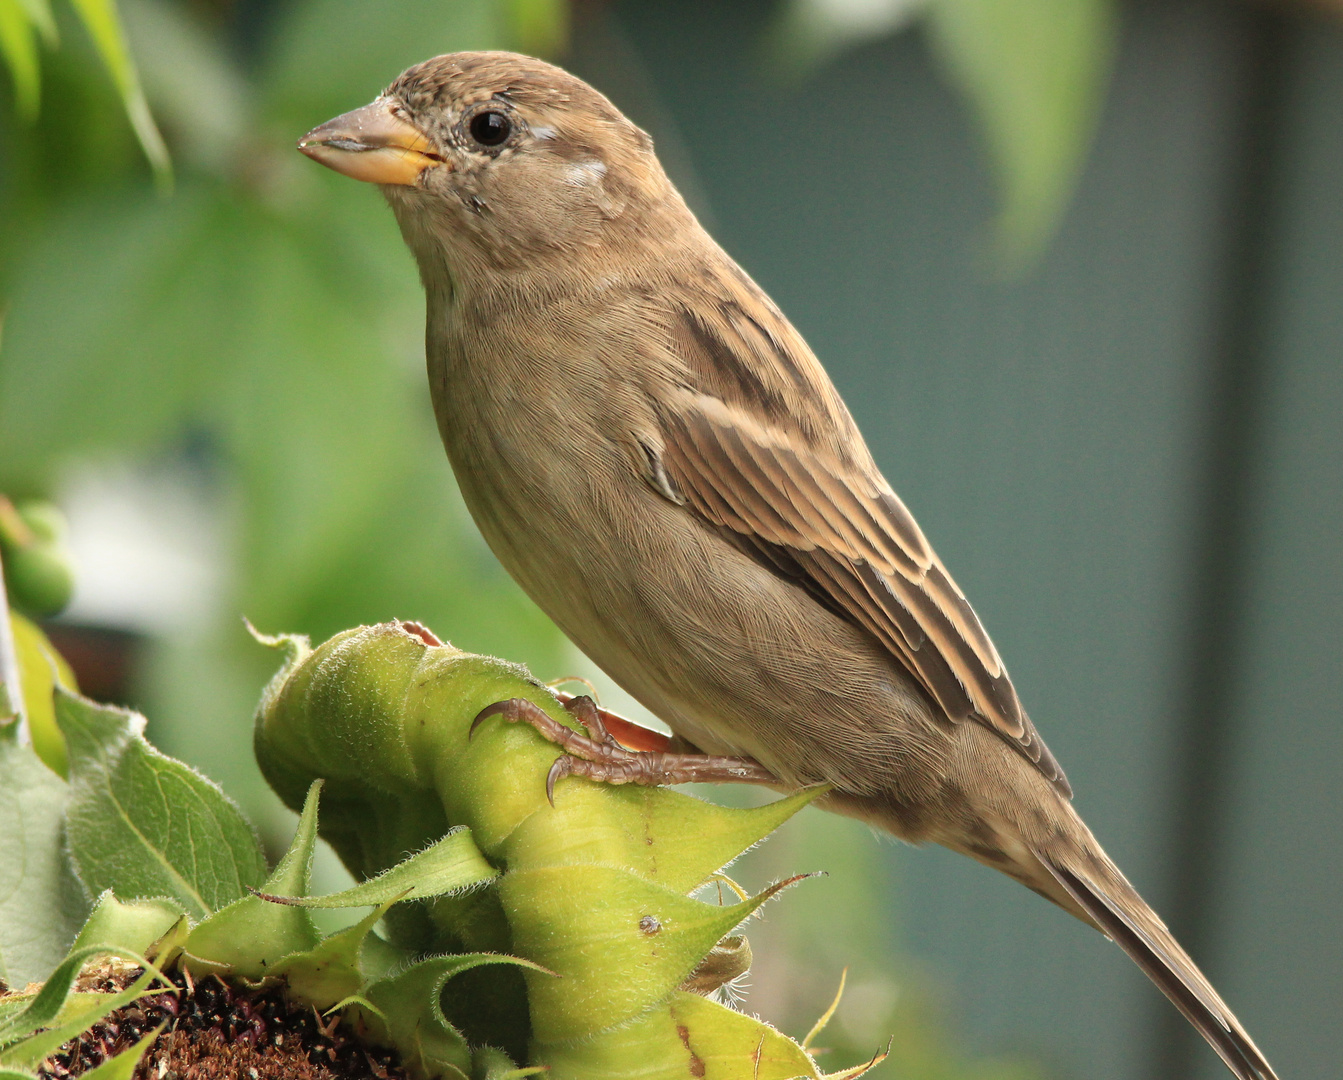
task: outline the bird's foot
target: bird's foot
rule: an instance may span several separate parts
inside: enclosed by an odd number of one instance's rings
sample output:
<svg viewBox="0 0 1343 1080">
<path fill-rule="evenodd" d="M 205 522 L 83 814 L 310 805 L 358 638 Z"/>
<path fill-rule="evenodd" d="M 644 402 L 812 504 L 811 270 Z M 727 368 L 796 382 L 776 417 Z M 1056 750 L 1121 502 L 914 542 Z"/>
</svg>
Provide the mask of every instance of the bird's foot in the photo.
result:
<svg viewBox="0 0 1343 1080">
<path fill-rule="evenodd" d="M 672 746 L 671 738 L 598 708 L 590 697 L 561 695 L 562 705 L 586 728 L 586 736 L 551 717 L 535 703 L 523 698 L 508 699 L 487 706 L 473 720 L 469 735 L 487 718 L 497 715 L 509 723 L 525 722 L 565 751 L 552 765 L 546 780 L 546 794 L 553 806 L 555 781 L 572 774 L 603 783 L 661 786 L 692 782 L 727 782 L 777 784 L 779 780 L 752 758 L 671 752 L 663 748 Z M 614 727 L 625 741 L 641 748 L 629 749 L 610 733 Z"/>
</svg>

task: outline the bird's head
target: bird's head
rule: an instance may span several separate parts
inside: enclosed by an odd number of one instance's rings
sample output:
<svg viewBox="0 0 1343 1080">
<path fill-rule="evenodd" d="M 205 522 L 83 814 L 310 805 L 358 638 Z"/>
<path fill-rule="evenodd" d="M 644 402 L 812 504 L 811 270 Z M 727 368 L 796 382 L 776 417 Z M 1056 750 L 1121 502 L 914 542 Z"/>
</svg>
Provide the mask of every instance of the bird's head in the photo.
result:
<svg viewBox="0 0 1343 1080">
<path fill-rule="evenodd" d="M 654 156 L 651 139 L 590 86 L 557 67 L 529 57 L 505 52 L 471 52 L 439 56 L 408 69 L 371 103 L 317 127 L 298 141 L 300 151 L 348 177 L 380 184 L 423 271 L 444 260 L 453 277 L 476 266 L 495 273 L 571 256 L 580 248 L 617 246 L 636 241 L 646 214 L 683 206 Z M 634 226 L 611 228 L 617 220 Z"/>
</svg>

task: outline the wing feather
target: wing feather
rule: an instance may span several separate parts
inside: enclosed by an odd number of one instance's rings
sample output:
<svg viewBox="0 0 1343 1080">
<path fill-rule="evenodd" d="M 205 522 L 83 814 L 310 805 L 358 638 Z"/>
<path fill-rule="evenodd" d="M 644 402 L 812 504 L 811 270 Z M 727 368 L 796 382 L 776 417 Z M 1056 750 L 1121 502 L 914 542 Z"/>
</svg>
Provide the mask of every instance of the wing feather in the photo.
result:
<svg viewBox="0 0 1343 1080">
<path fill-rule="evenodd" d="M 906 668 L 952 722 L 979 721 L 998 733 L 1067 794 L 1071 792 L 1060 768 L 1036 733 L 993 646 L 973 610 L 936 557 L 908 510 L 880 479 L 828 458 L 764 422 L 757 413 L 703 393 L 688 393 L 662 409 L 662 466 L 692 512 L 729 534 L 745 552 L 871 634 Z"/>
</svg>

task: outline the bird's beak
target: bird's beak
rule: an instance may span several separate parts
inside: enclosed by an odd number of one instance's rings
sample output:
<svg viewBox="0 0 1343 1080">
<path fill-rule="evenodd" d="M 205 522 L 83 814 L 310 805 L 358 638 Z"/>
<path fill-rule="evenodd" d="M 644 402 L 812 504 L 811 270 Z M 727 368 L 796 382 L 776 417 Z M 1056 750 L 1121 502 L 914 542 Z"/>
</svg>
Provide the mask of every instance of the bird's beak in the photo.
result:
<svg viewBox="0 0 1343 1080">
<path fill-rule="evenodd" d="M 358 180 L 387 185 L 415 185 L 424 170 L 445 164 L 434 145 L 423 132 L 394 113 L 392 101 L 381 97 L 368 105 L 337 117 L 315 128 L 300 139 L 296 147 L 306 155 L 338 172 Z"/>
</svg>

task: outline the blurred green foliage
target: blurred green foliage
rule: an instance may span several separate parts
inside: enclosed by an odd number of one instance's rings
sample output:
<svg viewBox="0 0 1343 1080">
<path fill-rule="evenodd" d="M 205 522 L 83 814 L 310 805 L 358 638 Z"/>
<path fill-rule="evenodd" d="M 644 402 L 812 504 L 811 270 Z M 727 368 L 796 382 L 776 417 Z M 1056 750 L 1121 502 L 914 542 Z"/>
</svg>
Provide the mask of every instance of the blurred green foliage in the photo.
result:
<svg viewBox="0 0 1343 1080">
<path fill-rule="evenodd" d="M 1033 266 L 1058 227 L 1075 190 L 1108 85 L 1118 33 L 1118 13 L 1112 0 L 783 0 L 766 45 L 764 63 L 773 71 L 799 76 L 854 47 L 920 21 L 946 77 L 963 98 L 981 132 L 999 192 L 1000 208 L 993 238 L 993 261 L 999 272 L 1018 273 Z"/>
<path fill-rule="evenodd" d="M 71 0 L 72 7 L 96 49 L 120 96 L 123 106 L 144 152 L 164 187 L 170 186 L 171 172 L 167 149 L 151 114 L 124 33 L 114 0 Z M 6 62 L 13 84 L 17 113 L 31 121 L 38 114 L 41 96 L 41 68 L 38 40 L 54 47 L 59 39 L 57 24 L 49 0 L 0 0 L 0 54 Z"/>
<path fill-rule="evenodd" d="M 189 461 L 225 523 L 229 579 L 214 631 L 157 642 L 146 694 L 166 720 L 159 738 L 192 761 L 208 754 L 213 772 L 252 805 L 264 798 L 242 724 L 264 676 L 237 616 L 320 635 L 392 614 L 450 625 L 465 643 L 556 670 L 566 649 L 559 635 L 494 564 L 457 501 L 422 387 L 422 300 L 410 258 L 375 194 L 313 168 L 292 149 L 297 134 L 369 97 L 401 68 L 438 51 L 527 44 L 509 28 L 515 7 L 529 32 L 555 42 L 563 24 L 543 19 L 545 4 L 503 6 L 491 0 L 411 0 L 386 7 L 349 0 L 301 0 L 276 11 L 260 42 L 244 52 L 227 5 L 207 10 L 151 0 L 131 0 L 123 9 L 148 90 L 173 148 L 180 179 L 171 199 L 155 194 L 127 123 L 82 41 L 70 35 L 44 68 L 43 112 L 32 125 L 4 109 L 3 217 L 18 226 L 0 238 L 0 278 L 8 308 L 0 357 L 0 487 L 17 495 L 50 492 L 70 465 L 81 460 L 179 458 Z"/>
<path fill-rule="evenodd" d="M 996 256 L 1003 269 L 1018 269 L 1034 260 L 1052 235 L 1072 195 L 1097 122 L 1115 46 L 1117 15 L 1111 0 L 931 0 L 928 11 L 930 39 L 949 77 L 970 103 L 984 135 L 999 186 L 1001 207 L 996 230 Z"/>
</svg>

